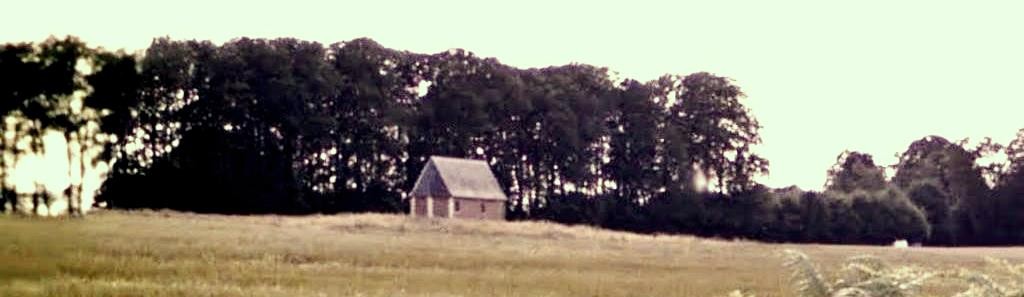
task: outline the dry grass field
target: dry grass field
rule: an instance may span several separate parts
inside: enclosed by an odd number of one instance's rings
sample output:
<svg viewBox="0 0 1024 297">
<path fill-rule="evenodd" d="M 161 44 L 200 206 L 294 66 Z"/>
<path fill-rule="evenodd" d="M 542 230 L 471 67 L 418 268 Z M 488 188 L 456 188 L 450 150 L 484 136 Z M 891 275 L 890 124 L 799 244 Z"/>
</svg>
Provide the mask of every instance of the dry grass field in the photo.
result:
<svg viewBox="0 0 1024 297">
<path fill-rule="evenodd" d="M 1024 261 L 1024 248 L 914 248 L 901 250 L 885 247 L 810 245 L 783 245 L 703 239 L 684 236 L 648 236 L 536 222 L 489 222 L 416 219 L 393 215 L 283 216 L 227 216 L 145 211 L 137 212 L 100 212 L 83 219 L 47 219 L 0 216 L 0 296 L 722 296 L 737 288 L 762 296 L 793 295 L 779 253 L 786 248 L 805 252 L 827 271 L 849 256 L 872 254 L 899 265 L 914 265 L 937 269 L 964 268 L 984 269 L 986 255 L 1018 262 Z M 925 289 L 926 294 L 946 295 L 960 288 L 956 282 L 940 282 Z"/>
</svg>

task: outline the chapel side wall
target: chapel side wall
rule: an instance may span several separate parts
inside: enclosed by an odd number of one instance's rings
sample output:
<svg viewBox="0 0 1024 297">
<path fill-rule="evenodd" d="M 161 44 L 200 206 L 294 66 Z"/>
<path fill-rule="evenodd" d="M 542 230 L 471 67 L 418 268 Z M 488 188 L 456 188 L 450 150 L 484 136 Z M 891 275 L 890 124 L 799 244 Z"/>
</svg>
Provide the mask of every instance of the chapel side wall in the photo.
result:
<svg viewBox="0 0 1024 297">
<path fill-rule="evenodd" d="M 501 220 L 505 220 L 505 205 L 504 201 L 496 200 L 457 198 L 456 202 L 459 202 L 459 206 L 456 211 L 454 217 L 465 219 L 478 219 Z"/>
<path fill-rule="evenodd" d="M 411 212 L 417 217 L 427 217 L 427 204 L 426 197 L 420 196 L 422 197 L 415 197 L 411 200 L 414 200 L 413 205 Z"/>
<path fill-rule="evenodd" d="M 448 207 L 449 209 L 448 202 L 448 197 L 433 197 L 433 204 L 432 202 L 433 209 L 433 217 L 444 218 L 448 217 Z"/>
<path fill-rule="evenodd" d="M 487 200 L 488 205 L 487 207 L 488 211 L 486 215 L 487 219 L 497 220 L 501 220 L 501 221 L 505 220 L 506 216 L 506 205 L 505 201 Z M 493 209 L 493 211 L 490 210 Z"/>
</svg>

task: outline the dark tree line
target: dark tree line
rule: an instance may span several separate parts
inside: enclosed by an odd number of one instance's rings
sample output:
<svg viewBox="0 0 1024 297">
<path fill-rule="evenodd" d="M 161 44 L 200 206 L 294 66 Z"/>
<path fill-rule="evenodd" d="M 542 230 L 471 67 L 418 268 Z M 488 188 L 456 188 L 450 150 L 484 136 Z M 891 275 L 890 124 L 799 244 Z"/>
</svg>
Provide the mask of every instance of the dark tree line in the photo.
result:
<svg viewBox="0 0 1024 297">
<path fill-rule="evenodd" d="M 140 56 L 89 48 L 74 38 L 34 44 L 7 44 L 0 50 L 0 80 L 14 82 L 0 85 L 0 113 L 18 120 L 2 128 L 17 135 L 4 139 L 5 163 L 17 160 L 16 139 L 33 139 L 31 150 L 41 150 L 40 134 L 47 130 L 63 131 L 69 140 L 105 147 L 99 159 L 114 164 L 100 191 L 99 201 L 113 208 L 160 208 L 233 214 L 270 213 L 404 212 L 406 193 L 429 156 L 440 155 L 488 160 L 509 197 L 510 219 L 540 219 L 649 233 L 678 233 L 797 242 L 885 243 L 901 237 L 933 244 L 999 244 L 1024 242 L 1020 210 L 1024 210 L 1024 133 L 1006 147 L 988 142 L 974 149 L 933 136 L 914 142 L 902 156 L 892 179 L 866 154 L 848 151 L 840 155 L 823 192 L 766 188 L 753 180 L 768 171 L 768 162 L 751 151 L 761 127 L 742 103 L 744 92 L 729 79 L 707 73 L 667 75 L 652 81 L 613 81 L 605 68 L 579 64 L 523 70 L 458 49 L 430 55 L 391 50 L 366 38 L 326 45 L 292 39 L 236 39 L 220 46 L 207 42 L 158 39 Z M 976 159 L 1003 150 L 1011 157 L 1008 164 L 981 167 Z M 88 112 L 66 109 L 69 98 L 80 98 Z M 66 193 L 70 200 L 82 191 L 71 186 Z M 11 189 L 4 184 L 4 199 L 15 199 Z M 75 61 L 92 66 L 89 71 L 80 70 Z"/>
<path fill-rule="evenodd" d="M 126 136 L 114 151 L 119 157 L 101 195 L 111 207 L 151 207 L 227 213 L 296 213 L 356 211 L 403 211 L 403 196 L 430 155 L 444 155 L 488 160 L 512 198 L 508 205 L 516 218 L 527 218 L 564 196 L 598 197 L 613 194 L 625 204 L 643 204 L 662 191 L 698 191 L 690 182 L 697 173 L 711 176 L 722 193 L 753 187 L 752 175 L 766 170 L 767 162 L 748 151 L 757 141 L 757 124 L 738 101 L 744 94 L 727 79 L 704 73 L 682 76 L 666 76 L 654 82 L 611 82 L 606 69 L 581 64 L 539 69 L 517 69 L 458 49 L 429 56 L 387 49 L 366 38 L 326 46 L 292 39 L 240 39 L 218 46 L 205 42 L 157 39 L 140 60 L 138 99 Z"/>
</svg>

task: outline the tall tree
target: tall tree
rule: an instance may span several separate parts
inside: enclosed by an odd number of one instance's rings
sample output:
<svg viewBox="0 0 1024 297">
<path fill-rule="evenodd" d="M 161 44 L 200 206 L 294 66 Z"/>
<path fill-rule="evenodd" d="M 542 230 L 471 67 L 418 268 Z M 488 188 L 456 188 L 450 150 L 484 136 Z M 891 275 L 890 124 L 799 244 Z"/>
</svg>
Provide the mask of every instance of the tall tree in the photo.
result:
<svg viewBox="0 0 1024 297">
<path fill-rule="evenodd" d="M 661 188 L 666 186 L 659 173 L 668 170 L 658 157 L 663 149 L 659 140 L 663 133 L 659 126 L 664 122 L 665 114 L 664 106 L 657 101 L 656 87 L 631 80 L 623 82 L 617 98 L 609 112 L 607 121 L 609 126 L 609 143 L 608 162 L 605 166 L 605 173 L 608 179 L 615 184 L 615 193 L 618 197 L 639 203 L 654 196 Z"/>
<path fill-rule="evenodd" d="M 720 192 L 739 192 L 751 189 L 755 184 L 753 178 L 756 174 L 767 173 L 768 161 L 751 152 L 751 146 L 760 143 L 758 132 L 760 125 L 739 100 L 746 95 L 730 79 L 702 72 L 680 78 L 676 84 L 676 97 L 669 110 L 671 116 L 667 125 L 671 125 L 684 143 L 670 144 L 686 147 L 690 160 L 685 164 L 691 164 L 713 179 Z"/>
<path fill-rule="evenodd" d="M 87 84 L 78 70 L 79 63 L 89 64 L 92 59 L 93 51 L 87 48 L 82 42 L 72 38 L 58 41 L 52 40 L 42 44 L 40 58 L 60 68 L 57 75 L 71 84 L 59 84 L 55 89 L 63 89 L 70 85 L 70 89 L 58 95 L 47 98 L 48 111 L 47 116 L 40 121 L 42 130 L 49 129 L 60 131 L 64 134 L 66 148 L 66 156 L 68 164 L 68 188 L 63 191 L 68 207 L 69 215 L 81 215 L 79 210 L 82 198 L 81 186 L 85 179 L 84 166 L 75 166 L 75 153 L 73 148 L 77 145 L 80 153 L 85 150 L 83 133 L 88 129 L 88 123 L 95 120 L 95 114 L 85 107 L 81 93 L 85 92 Z M 78 177 L 73 173 L 78 169 Z M 79 159 L 85 159 L 82 154 Z"/>
<path fill-rule="evenodd" d="M 33 45 L 28 43 L 6 44 L 0 47 L 0 81 L 6 82 L 0 85 L 0 119 L 3 119 L 2 128 L 3 133 L 0 137 L 0 174 L 0 205 L 10 205 L 13 211 L 17 212 L 18 202 L 15 194 L 8 184 L 8 174 L 9 168 L 18 156 L 13 145 L 18 138 L 17 133 L 5 133 L 17 131 L 17 124 L 6 122 L 7 117 L 16 112 L 20 114 L 21 109 L 29 99 L 39 96 L 43 92 L 40 80 L 42 65 L 35 57 L 35 50 Z"/>
<path fill-rule="evenodd" d="M 39 95 L 24 99 L 21 110 L 31 144 L 30 149 L 33 153 L 44 154 L 43 135 L 50 130 L 63 132 L 68 142 L 68 161 L 71 162 L 71 152 L 70 147 L 72 136 L 71 131 L 75 131 L 86 122 L 81 117 L 81 98 L 76 97 L 76 92 L 85 91 L 85 85 L 77 67 L 79 63 L 88 60 L 89 50 L 84 43 L 74 37 L 58 39 L 52 37 L 39 45 L 33 58 L 39 61 L 39 76 L 32 78 L 38 80 L 40 90 Z M 44 205 L 49 206 L 57 199 L 68 197 L 56 197 L 62 192 L 57 189 L 47 189 L 37 180 L 37 190 L 32 199 L 33 208 L 31 213 L 38 213 L 39 207 Z M 72 172 L 65 172 L 70 180 Z M 73 206 L 73 201 L 69 201 L 69 206 Z"/>
<path fill-rule="evenodd" d="M 335 177 L 327 185 L 333 192 L 330 209 L 337 211 L 396 211 L 402 209 L 400 202 L 402 189 L 411 187 L 411 183 L 407 183 L 407 162 L 420 162 L 419 157 L 406 150 L 409 140 L 408 118 L 412 117 L 410 110 L 417 96 L 414 90 L 421 79 L 419 71 L 424 62 L 416 55 L 388 49 L 369 39 L 358 39 L 331 45 L 329 52 L 329 69 L 337 78 L 333 86 L 335 92 L 327 103 L 331 118 L 338 125 L 327 150 L 335 153 L 330 158 L 329 166 Z"/>
<path fill-rule="evenodd" d="M 94 110 L 100 121 L 98 134 L 86 135 L 90 132 L 82 129 L 78 132 L 78 140 L 80 144 L 79 161 L 79 170 L 84 176 L 87 146 L 86 144 L 91 140 L 103 147 L 92 165 L 99 162 L 105 162 L 110 164 L 120 160 L 116 157 L 124 157 L 123 152 L 132 129 L 134 114 L 138 114 L 141 102 L 142 80 L 135 56 L 119 52 L 114 53 L 103 52 L 96 54 L 94 67 L 98 69 L 85 78 L 93 90 L 85 100 L 84 105 Z M 81 203 L 83 187 L 80 183 L 76 192 L 81 196 L 77 200 Z"/>
<path fill-rule="evenodd" d="M 901 156 L 896 168 L 897 172 L 893 180 L 901 189 L 910 190 L 916 185 L 923 183 L 932 183 L 942 195 L 916 197 L 919 203 L 926 205 L 943 205 L 943 207 L 930 207 L 935 212 L 927 214 L 935 225 L 944 215 L 941 210 L 948 208 L 952 210 L 954 218 L 961 227 L 956 238 L 949 244 L 957 244 L 966 242 L 981 243 L 987 241 L 986 235 L 992 216 L 991 212 L 993 208 L 988 187 L 982 175 L 982 171 L 976 164 L 977 155 L 965 149 L 962 144 L 954 143 L 937 136 L 929 136 L 913 142 Z M 920 199 L 931 199 L 936 201 L 925 202 Z"/>
<path fill-rule="evenodd" d="M 120 52 L 114 53 L 99 53 L 96 58 L 96 65 L 98 69 L 86 78 L 93 91 L 85 100 L 85 106 L 92 108 L 100 112 L 101 116 L 100 131 L 110 139 L 104 143 L 105 149 L 101 160 L 111 160 L 124 146 L 124 141 L 132 130 L 133 113 L 138 113 L 140 102 L 142 78 L 140 74 L 136 57 Z"/>
<path fill-rule="evenodd" d="M 544 196 L 585 191 L 596 187 L 598 163 L 602 149 L 598 144 L 600 137 L 606 134 L 603 114 L 611 95 L 613 85 L 607 74 L 607 69 L 583 65 L 568 65 L 537 70 L 536 81 L 528 82 L 528 96 L 532 96 L 535 109 L 533 114 L 535 138 L 530 152 L 533 169 L 541 183 L 538 188 Z"/>
<path fill-rule="evenodd" d="M 1001 174 L 994 190 L 996 199 L 996 213 L 993 218 L 996 222 L 993 230 L 1002 243 L 1019 244 L 1024 242 L 1024 205 L 1024 129 L 1021 129 L 1005 150 L 1008 160 L 1005 170 Z"/>
<path fill-rule="evenodd" d="M 848 193 L 857 190 L 862 190 L 872 192 L 881 190 L 885 188 L 887 184 L 882 167 L 875 164 L 871 155 L 854 151 L 845 151 L 837 157 L 837 162 L 828 172 L 828 178 L 825 186 L 827 190 L 839 191 Z"/>
</svg>

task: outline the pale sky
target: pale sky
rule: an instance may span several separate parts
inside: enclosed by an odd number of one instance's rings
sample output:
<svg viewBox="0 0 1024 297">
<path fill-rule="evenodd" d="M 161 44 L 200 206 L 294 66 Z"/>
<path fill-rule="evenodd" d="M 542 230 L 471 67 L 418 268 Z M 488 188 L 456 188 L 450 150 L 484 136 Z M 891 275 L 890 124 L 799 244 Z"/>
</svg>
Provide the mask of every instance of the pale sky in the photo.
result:
<svg viewBox="0 0 1024 297">
<path fill-rule="evenodd" d="M 748 95 L 744 102 L 764 127 L 758 152 L 771 162 L 771 175 L 761 181 L 776 188 L 795 184 L 805 189 L 821 189 L 826 171 L 845 148 L 873 154 L 878 163 L 889 166 L 912 140 L 936 133 L 952 140 L 988 136 L 1006 144 L 1024 124 L 1024 96 L 1020 92 L 1024 70 L 1024 1 L 955 1 L 961 4 L 935 4 L 943 1 L 847 1 L 825 5 L 827 1 L 615 1 L 611 4 L 595 4 L 591 1 L 508 1 L 502 4 L 487 4 L 483 1 L 284 1 L 271 5 L 250 1 L 70 1 L 32 0 L 4 4 L 0 17 L 0 42 L 41 41 L 50 35 L 77 35 L 91 45 L 133 51 L 144 49 L 154 37 L 167 36 L 177 39 L 205 39 L 220 43 L 236 37 L 293 37 L 327 44 L 367 36 L 390 48 L 429 54 L 460 47 L 517 67 L 539 67 L 577 62 L 607 67 L 622 77 L 649 80 L 666 73 L 683 74 L 705 71 L 735 79 Z"/>
</svg>

